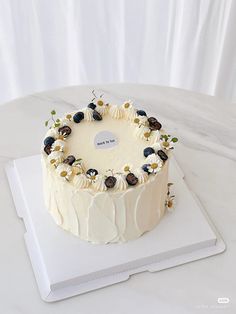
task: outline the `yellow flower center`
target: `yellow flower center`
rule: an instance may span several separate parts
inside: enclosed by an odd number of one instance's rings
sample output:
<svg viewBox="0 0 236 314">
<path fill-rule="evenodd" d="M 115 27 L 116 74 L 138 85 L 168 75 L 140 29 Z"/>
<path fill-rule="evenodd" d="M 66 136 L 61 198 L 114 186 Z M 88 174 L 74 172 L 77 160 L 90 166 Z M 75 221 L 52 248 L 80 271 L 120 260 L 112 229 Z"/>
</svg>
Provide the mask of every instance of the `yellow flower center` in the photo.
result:
<svg viewBox="0 0 236 314">
<path fill-rule="evenodd" d="M 158 164 L 156 163 L 152 163 L 151 166 L 152 169 L 156 169 L 158 166 Z"/>
<path fill-rule="evenodd" d="M 91 179 L 93 180 L 97 179 L 96 178 L 95 174 L 94 176 L 90 176 Z"/>
<path fill-rule="evenodd" d="M 134 123 L 139 123 L 140 119 L 139 121 L 139 118 L 135 118 L 134 121 Z"/>
<path fill-rule="evenodd" d="M 150 137 L 151 133 L 149 132 L 145 132 L 144 135 L 145 139 L 146 138 Z"/>
<path fill-rule="evenodd" d="M 126 172 L 130 171 L 130 167 L 129 166 L 125 166 L 124 169 L 125 173 Z"/>
<path fill-rule="evenodd" d="M 168 142 L 164 142 L 161 144 L 165 147 L 169 147 L 170 144 Z"/>
<path fill-rule="evenodd" d="M 167 204 L 167 205 L 170 209 L 173 205 L 173 201 L 171 200 L 169 200 Z"/>
<path fill-rule="evenodd" d="M 102 100 L 98 100 L 97 103 L 98 104 L 96 105 L 103 106 L 104 102 Z"/>
<path fill-rule="evenodd" d="M 66 117 L 69 121 L 72 117 L 72 115 L 71 114 L 67 114 Z"/>
<path fill-rule="evenodd" d="M 60 151 L 60 148 L 62 147 L 58 146 L 55 146 L 54 151 Z"/>
<path fill-rule="evenodd" d="M 59 135 L 58 139 L 63 140 L 65 139 L 63 135 Z"/>
<path fill-rule="evenodd" d="M 62 171 L 60 174 L 61 177 L 66 177 L 67 175 L 67 171 Z"/>
<path fill-rule="evenodd" d="M 51 159 L 50 162 L 52 164 L 53 164 L 57 161 L 55 159 Z"/>
<path fill-rule="evenodd" d="M 125 103 L 124 106 L 126 109 L 129 108 L 130 104 L 129 103 Z"/>
</svg>

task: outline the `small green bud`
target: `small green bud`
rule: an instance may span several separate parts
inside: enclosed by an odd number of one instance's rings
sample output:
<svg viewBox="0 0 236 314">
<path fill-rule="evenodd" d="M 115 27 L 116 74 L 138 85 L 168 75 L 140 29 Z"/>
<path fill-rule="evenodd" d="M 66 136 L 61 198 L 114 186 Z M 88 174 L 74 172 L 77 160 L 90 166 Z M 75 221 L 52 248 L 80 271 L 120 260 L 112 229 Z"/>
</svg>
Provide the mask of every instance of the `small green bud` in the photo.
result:
<svg viewBox="0 0 236 314">
<path fill-rule="evenodd" d="M 178 142 L 178 138 L 174 137 L 174 139 L 173 137 L 171 141 L 174 143 Z"/>
</svg>

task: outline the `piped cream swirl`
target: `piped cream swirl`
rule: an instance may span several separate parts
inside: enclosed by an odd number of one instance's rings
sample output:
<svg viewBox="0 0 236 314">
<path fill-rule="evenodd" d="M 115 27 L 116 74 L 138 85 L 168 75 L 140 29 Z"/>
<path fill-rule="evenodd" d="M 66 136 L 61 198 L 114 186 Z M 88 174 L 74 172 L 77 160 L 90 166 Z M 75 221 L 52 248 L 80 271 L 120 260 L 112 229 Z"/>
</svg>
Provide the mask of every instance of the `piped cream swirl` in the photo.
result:
<svg viewBox="0 0 236 314">
<path fill-rule="evenodd" d="M 88 188 L 90 184 L 90 180 L 85 176 L 87 175 L 81 174 L 77 174 L 79 175 L 75 175 L 73 179 L 73 182 L 76 188 L 79 189 Z"/>
<path fill-rule="evenodd" d="M 107 188 L 104 181 L 104 176 L 102 175 L 97 175 L 95 180 L 93 182 L 92 180 L 92 185 L 94 189 L 94 190 L 99 191 L 106 191 L 107 189 Z"/>
<path fill-rule="evenodd" d="M 113 117 L 111 118 L 117 119 L 121 119 L 123 117 L 124 113 L 122 108 L 117 106 L 118 105 L 112 105 L 109 110 L 110 114 Z"/>
<path fill-rule="evenodd" d="M 115 185 L 114 190 L 119 191 L 123 191 L 127 189 L 128 188 L 128 184 L 126 180 L 124 175 L 122 174 L 116 174 L 115 176 L 116 180 L 117 180 Z"/>
</svg>

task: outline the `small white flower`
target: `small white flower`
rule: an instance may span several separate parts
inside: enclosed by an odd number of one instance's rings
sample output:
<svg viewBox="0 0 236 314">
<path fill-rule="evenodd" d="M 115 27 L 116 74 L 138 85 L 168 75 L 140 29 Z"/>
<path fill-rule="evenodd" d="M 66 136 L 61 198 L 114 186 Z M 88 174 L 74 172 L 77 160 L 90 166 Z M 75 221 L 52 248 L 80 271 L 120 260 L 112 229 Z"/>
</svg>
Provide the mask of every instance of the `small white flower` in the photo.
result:
<svg viewBox="0 0 236 314">
<path fill-rule="evenodd" d="M 60 126 L 71 126 L 72 124 L 72 114 L 69 113 L 65 115 L 66 116 L 61 119 L 60 120 Z"/>
<path fill-rule="evenodd" d="M 133 107 L 133 102 L 130 100 L 126 100 L 122 105 L 123 108 L 125 109 L 129 109 Z"/>
<path fill-rule="evenodd" d="M 63 160 L 63 154 L 64 156 L 63 152 L 59 151 L 53 151 L 52 153 L 51 151 L 51 155 L 50 153 L 47 158 L 48 158 L 50 164 L 56 166 L 58 166 Z"/>
<path fill-rule="evenodd" d="M 60 163 L 56 169 L 57 174 L 58 173 L 61 178 L 68 180 L 70 180 L 72 175 L 72 167 L 66 164 L 61 163 L 61 165 Z"/>
<path fill-rule="evenodd" d="M 131 172 L 132 166 L 131 164 L 125 164 L 122 169 L 123 172 L 127 173 Z"/>
<path fill-rule="evenodd" d="M 134 118 L 133 122 L 138 126 L 140 127 L 141 125 L 146 126 L 147 124 L 148 117 L 146 116 L 138 116 Z"/>
<path fill-rule="evenodd" d="M 161 135 L 160 142 L 161 145 L 164 149 L 169 150 L 174 148 L 174 143 L 175 143 L 179 140 L 175 137 L 173 138 L 172 139 L 170 135 L 163 134 L 165 135 Z"/>
<path fill-rule="evenodd" d="M 132 108 L 133 106 L 133 102 L 130 100 L 126 101 L 122 104 L 123 109 L 127 110 L 128 109 Z"/>
<path fill-rule="evenodd" d="M 159 163 L 153 163 L 148 166 L 147 167 L 149 173 L 153 173 L 156 174 L 156 173 L 161 171 L 162 167 L 163 166 Z"/>
<path fill-rule="evenodd" d="M 146 163 L 149 164 L 147 167 L 149 173 L 156 173 L 160 171 L 161 171 L 163 164 L 162 160 L 159 158 L 160 157 L 154 154 L 149 155 L 146 159 Z"/>
<path fill-rule="evenodd" d="M 167 196 L 167 198 L 165 204 L 166 208 L 169 212 L 173 212 L 174 210 L 175 205 L 175 201 L 174 196 Z"/>
<path fill-rule="evenodd" d="M 100 100 L 99 98 L 96 102 L 96 111 L 100 113 L 101 115 L 105 115 L 108 111 L 108 104 L 106 104 L 104 100 L 100 98 Z"/>
<path fill-rule="evenodd" d="M 52 146 L 51 150 L 54 151 L 58 151 L 63 152 L 65 147 L 65 141 L 61 139 L 59 139 L 55 141 L 52 145 Z"/>
</svg>

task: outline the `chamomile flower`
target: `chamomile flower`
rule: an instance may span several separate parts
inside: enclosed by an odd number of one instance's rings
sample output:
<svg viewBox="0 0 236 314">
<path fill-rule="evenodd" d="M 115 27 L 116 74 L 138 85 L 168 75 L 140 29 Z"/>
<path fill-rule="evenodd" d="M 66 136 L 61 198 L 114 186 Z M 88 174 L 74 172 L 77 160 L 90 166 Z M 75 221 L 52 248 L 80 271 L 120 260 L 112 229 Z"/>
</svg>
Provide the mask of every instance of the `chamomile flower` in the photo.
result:
<svg viewBox="0 0 236 314">
<path fill-rule="evenodd" d="M 71 126 L 73 121 L 72 120 L 72 114 L 69 113 L 67 114 L 61 119 L 60 120 L 60 125 L 63 126 Z"/>
<path fill-rule="evenodd" d="M 171 195 L 170 188 L 173 184 L 174 183 L 168 183 L 167 188 L 167 197 L 165 202 L 165 206 L 166 208 L 169 212 L 173 212 L 175 203 L 175 195 Z"/>
<path fill-rule="evenodd" d="M 61 165 L 60 163 L 56 169 L 56 171 L 62 179 L 70 180 L 70 179 L 72 175 L 72 170 L 71 166 L 70 166 L 66 164 L 61 163 Z"/>
<path fill-rule="evenodd" d="M 131 172 L 132 166 L 131 164 L 126 164 L 122 167 L 122 171 L 126 173 L 127 173 Z"/>
<path fill-rule="evenodd" d="M 128 100 L 129 101 L 125 101 L 122 105 L 122 107 L 124 111 L 124 115 L 127 120 L 133 121 L 134 119 L 137 115 L 137 110 L 134 108 L 133 103 L 132 101 Z"/>
<path fill-rule="evenodd" d="M 52 153 L 51 151 L 51 155 L 50 153 L 47 158 L 50 164 L 56 166 L 58 166 L 63 160 L 64 159 L 63 156 L 64 155 L 63 152 L 59 151 L 53 151 Z"/>
<path fill-rule="evenodd" d="M 103 99 L 99 98 L 98 100 L 97 98 L 96 105 L 96 111 L 98 111 L 101 115 L 105 115 L 108 111 L 108 104 L 105 103 Z"/>
<path fill-rule="evenodd" d="M 65 141 L 61 139 L 56 140 L 52 145 L 51 150 L 52 151 L 56 151 L 63 152 L 65 147 Z"/>
<path fill-rule="evenodd" d="M 147 165 L 147 169 L 149 173 L 156 173 L 160 171 L 161 171 L 163 164 L 162 160 L 156 155 L 154 154 L 149 155 L 146 159 L 146 163 L 149 165 Z"/>
<path fill-rule="evenodd" d="M 162 147 L 163 148 L 167 150 L 173 149 L 174 147 L 174 143 L 175 143 L 179 140 L 175 137 L 171 138 L 171 136 L 169 135 L 163 134 L 165 135 L 161 135 L 160 139 L 160 143 Z"/>
</svg>

